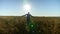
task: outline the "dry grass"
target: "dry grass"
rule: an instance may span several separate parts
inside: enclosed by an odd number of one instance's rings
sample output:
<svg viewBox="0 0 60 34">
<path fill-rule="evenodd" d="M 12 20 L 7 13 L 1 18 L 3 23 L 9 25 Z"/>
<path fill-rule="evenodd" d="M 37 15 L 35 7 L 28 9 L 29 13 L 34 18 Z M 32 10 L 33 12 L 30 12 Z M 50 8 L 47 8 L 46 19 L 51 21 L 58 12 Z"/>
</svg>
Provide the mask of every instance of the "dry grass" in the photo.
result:
<svg viewBox="0 0 60 34">
<path fill-rule="evenodd" d="M 29 33 L 25 28 L 26 21 L 26 17 L 18 16 L 0 16 L 0 34 L 25 34 Z M 36 24 L 37 28 L 36 29 L 37 34 L 60 34 L 60 17 L 34 17 L 30 19 L 32 20 L 32 22 Z"/>
</svg>

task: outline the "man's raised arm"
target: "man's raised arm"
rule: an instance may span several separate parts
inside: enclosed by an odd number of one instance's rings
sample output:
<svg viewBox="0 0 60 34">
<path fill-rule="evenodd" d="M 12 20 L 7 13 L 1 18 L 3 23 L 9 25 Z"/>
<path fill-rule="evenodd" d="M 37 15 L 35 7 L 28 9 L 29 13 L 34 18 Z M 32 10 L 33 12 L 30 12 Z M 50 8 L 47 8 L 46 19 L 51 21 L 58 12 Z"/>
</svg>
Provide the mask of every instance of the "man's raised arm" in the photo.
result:
<svg viewBox="0 0 60 34">
<path fill-rule="evenodd" d="M 23 15 L 21 16 L 26 16 L 27 14 Z"/>
<path fill-rule="evenodd" d="M 30 14 L 31 17 L 35 17 L 33 16 Z"/>
</svg>

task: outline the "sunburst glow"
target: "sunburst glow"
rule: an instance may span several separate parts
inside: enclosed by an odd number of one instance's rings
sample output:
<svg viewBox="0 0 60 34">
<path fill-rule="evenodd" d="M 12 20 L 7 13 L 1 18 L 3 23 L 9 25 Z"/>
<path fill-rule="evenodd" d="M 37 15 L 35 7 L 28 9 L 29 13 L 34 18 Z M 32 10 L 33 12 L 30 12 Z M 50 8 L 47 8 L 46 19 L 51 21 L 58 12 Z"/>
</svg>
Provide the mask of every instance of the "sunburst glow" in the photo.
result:
<svg viewBox="0 0 60 34">
<path fill-rule="evenodd" d="M 30 12 L 31 6 L 29 4 L 25 4 L 27 5 L 24 5 L 24 9 L 26 12 Z"/>
</svg>

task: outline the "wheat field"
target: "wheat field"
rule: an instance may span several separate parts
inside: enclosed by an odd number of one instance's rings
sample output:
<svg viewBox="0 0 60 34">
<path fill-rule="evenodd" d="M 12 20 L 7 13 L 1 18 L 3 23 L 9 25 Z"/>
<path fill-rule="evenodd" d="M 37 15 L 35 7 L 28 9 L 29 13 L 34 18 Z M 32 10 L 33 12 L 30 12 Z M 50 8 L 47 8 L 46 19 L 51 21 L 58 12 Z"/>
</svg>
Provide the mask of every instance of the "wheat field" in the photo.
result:
<svg viewBox="0 0 60 34">
<path fill-rule="evenodd" d="M 0 16 L 0 34 L 29 34 L 31 33 L 27 30 L 29 29 L 26 29 L 26 17 L 20 16 Z M 33 24 L 34 22 L 37 27 L 34 29 L 36 30 L 35 34 L 60 34 L 60 17 L 31 17 L 31 22 L 32 20 Z"/>
</svg>

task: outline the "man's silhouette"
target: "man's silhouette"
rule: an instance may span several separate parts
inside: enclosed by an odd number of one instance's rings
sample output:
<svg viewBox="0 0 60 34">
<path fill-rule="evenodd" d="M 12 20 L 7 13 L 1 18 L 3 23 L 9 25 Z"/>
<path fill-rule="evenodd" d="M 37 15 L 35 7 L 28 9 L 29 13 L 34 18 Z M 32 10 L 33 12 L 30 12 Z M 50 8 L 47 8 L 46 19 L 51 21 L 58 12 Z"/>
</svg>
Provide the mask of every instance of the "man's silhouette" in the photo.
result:
<svg viewBox="0 0 60 34">
<path fill-rule="evenodd" d="M 27 24 L 28 23 L 30 22 L 30 18 L 33 16 L 29 13 L 31 12 L 29 12 L 26 14 L 22 16 L 26 16 L 27 20 Z"/>
<path fill-rule="evenodd" d="M 31 15 L 28 11 L 28 14 L 26 14 L 27 18 L 27 22 L 30 22 Z"/>
<path fill-rule="evenodd" d="M 31 15 L 32 16 L 28 11 L 28 14 L 26 14 L 27 19 L 27 23 L 29 23 L 31 19 Z"/>
</svg>

